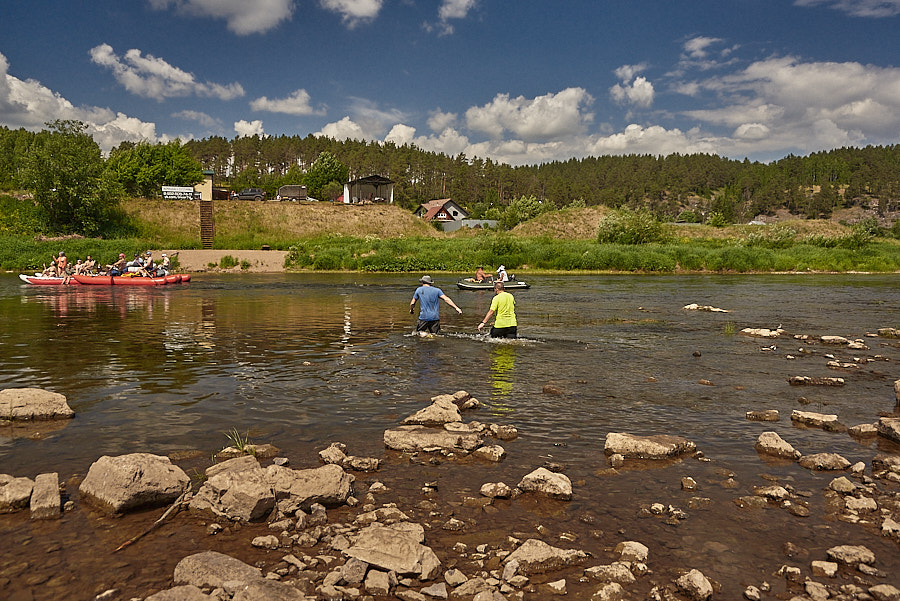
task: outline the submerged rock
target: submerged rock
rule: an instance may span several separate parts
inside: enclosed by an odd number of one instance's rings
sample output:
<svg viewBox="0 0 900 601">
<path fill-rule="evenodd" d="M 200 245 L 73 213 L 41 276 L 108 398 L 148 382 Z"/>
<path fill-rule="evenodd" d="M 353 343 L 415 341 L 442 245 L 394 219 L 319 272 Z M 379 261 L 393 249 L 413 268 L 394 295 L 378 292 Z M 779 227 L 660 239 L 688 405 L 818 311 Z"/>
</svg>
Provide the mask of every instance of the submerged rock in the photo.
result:
<svg viewBox="0 0 900 601">
<path fill-rule="evenodd" d="M 609 432 L 606 437 L 605 450 L 606 455 L 619 454 L 626 458 L 649 459 L 660 459 L 672 457 L 697 450 L 696 445 L 687 439 L 679 436 L 667 435 L 639 436 L 631 434 Z"/>
<path fill-rule="evenodd" d="M 82 496 L 100 508 L 115 514 L 139 508 L 163 506 L 171 503 L 187 490 L 191 480 L 180 468 L 172 464 L 168 457 L 143 453 L 134 453 L 115 457 L 104 456 L 93 463 L 79 489 Z"/>
<path fill-rule="evenodd" d="M 789 384 L 793 386 L 802 386 L 806 385 L 815 386 L 844 386 L 845 382 L 843 378 L 829 377 L 792 376 L 788 380 Z"/>
<path fill-rule="evenodd" d="M 740 331 L 741 334 L 753 337 L 772 338 L 777 338 L 786 331 L 780 328 L 774 330 L 765 328 L 745 328 Z"/>
<path fill-rule="evenodd" d="M 779 411 L 775 409 L 767 409 L 769 410 L 748 411 L 745 415 L 746 419 L 752 421 L 765 421 L 770 422 L 779 421 L 780 417 Z"/>
<path fill-rule="evenodd" d="M 37 420 L 66 419 L 74 417 L 74 411 L 68 406 L 66 397 L 64 395 L 37 388 L 13 388 L 0 390 L 0 419 L 23 420 Z"/>
</svg>

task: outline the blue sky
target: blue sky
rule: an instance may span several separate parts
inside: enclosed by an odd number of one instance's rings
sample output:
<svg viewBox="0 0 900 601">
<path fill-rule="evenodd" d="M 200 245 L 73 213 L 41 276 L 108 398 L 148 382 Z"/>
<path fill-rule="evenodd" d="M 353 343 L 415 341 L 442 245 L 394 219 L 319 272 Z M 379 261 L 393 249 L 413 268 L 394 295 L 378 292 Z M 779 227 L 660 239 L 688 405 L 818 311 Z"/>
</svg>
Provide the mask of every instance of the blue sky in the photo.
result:
<svg viewBox="0 0 900 601">
<path fill-rule="evenodd" d="M 60 118 L 82 120 L 105 151 L 124 140 L 164 141 L 222 135 L 315 135 L 408 143 L 454 156 L 460 153 L 518 165 L 610 154 L 662 154 L 703 152 L 762 161 L 845 146 L 900 144 L 900 0 L 513 0 L 4 0 L 0 6 L 0 125 L 40 130 L 45 122 Z"/>
</svg>

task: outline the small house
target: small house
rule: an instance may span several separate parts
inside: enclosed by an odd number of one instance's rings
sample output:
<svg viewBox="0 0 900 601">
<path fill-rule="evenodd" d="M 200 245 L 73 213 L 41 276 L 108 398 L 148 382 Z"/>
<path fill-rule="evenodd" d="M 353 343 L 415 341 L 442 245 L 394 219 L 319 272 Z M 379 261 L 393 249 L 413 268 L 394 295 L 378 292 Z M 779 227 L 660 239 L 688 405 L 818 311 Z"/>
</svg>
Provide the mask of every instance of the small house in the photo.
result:
<svg viewBox="0 0 900 601">
<path fill-rule="evenodd" d="M 418 216 L 429 222 L 435 221 L 443 223 L 461 221 L 468 217 L 468 213 L 460 206 L 450 199 L 440 199 L 438 200 L 433 200 L 419 206 L 415 213 Z"/>
</svg>

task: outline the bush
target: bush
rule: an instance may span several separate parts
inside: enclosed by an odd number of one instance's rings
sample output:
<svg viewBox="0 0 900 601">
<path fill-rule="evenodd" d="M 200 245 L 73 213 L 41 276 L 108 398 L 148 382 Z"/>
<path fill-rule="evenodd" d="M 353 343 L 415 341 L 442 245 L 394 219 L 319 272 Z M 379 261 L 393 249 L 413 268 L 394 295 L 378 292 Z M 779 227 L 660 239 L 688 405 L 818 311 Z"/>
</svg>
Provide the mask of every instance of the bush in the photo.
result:
<svg viewBox="0 0 900 601">
<path fill-rule="evenodd" d="M 597 240 L 601 243 L 632 244 L 644 244 L 664 241 L 665 237 L 662 223 L 653 216 L 649 210 L 643 209 L 636 211 L 632 211 L 628 209 L 618 209 L 605 216 L 599 225 Z"/>
<path fill-rule="evenodd" d="M 701 223 L 702 220 L 700 215 L 692 210 L 682 210 L 676 218 L 676 222 L 683 223 Z"/>
<path fill-rule="evenodd" d="M 780 225 L 772 226 L 758 226 L 765 229 L 751 232 L 747 237 L 747 245 L 752 247 L 777 248 L 787 248 L 793 245 L 797 234 L 796 230 L 788 226 Z"/>
<path fill-rule="evenodd" d="M 707 224 L 713 227 L 719 228 L 728 225 L 728 221 L 724 214 L 720 212 L 715 211 L 710 213 L 707 219 Z"/>
</svg>

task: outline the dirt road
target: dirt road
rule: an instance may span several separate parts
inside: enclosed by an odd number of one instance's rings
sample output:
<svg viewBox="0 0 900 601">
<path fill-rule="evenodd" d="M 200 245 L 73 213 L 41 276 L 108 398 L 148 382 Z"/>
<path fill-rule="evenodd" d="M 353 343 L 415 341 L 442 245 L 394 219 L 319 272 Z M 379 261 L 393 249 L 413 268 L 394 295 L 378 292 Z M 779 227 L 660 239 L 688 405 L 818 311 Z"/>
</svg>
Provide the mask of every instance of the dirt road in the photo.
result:
<svg viewBox="0 0 900 601">
<path fill-rule="evenodd" d="M 171 255 L 176 252 L 180 271 L 188 272 L 215 271 L 230 272 L 228 271 L 261 273 L 270 272 L 284 272 L 284 261 L 288 251 L 269 250 L 267 251 L 259 250 L 163 250 L 161 251 Z M 230 256 L 237 264 L 234 268 L 224 269 L 218 268 L 224 256 Z M 241 264 L 244 260 L 250 264 L 248 268 L 242 269 Z M 159 261 L 159 253 L 154 253 L 156 260 Z"/>
</svg>

